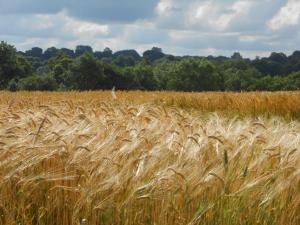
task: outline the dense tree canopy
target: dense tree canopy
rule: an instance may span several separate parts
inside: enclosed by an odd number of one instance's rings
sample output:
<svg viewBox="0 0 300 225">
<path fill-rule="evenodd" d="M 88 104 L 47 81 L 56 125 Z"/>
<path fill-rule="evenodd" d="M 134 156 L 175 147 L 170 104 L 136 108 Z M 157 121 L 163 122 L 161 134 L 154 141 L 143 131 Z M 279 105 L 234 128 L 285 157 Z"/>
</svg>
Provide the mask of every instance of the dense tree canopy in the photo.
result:
<svg viewBox="0 0 300 225">
<path fill-rule="evenodd" d="M 166 89 L 172 90 L 189 91 L 206 91 L 221 90 L 221 75 L 213 64 L 207 60 L 203 59 L 187 59 L 175 64 L 169 72 L 167 76 Z"/>
<path fill-rule="evenodd" d="M 143 53 L 143 57 L 147 60 L 151 61 L 149 62 L 154 62 L 156 60 L 163 58 L 165 56 L 163 52 L 162 53 L 162 49 L 155 47 L 154 47 L 150 50 L 148 50 Z"/>
<path fill-rule="evenodd" d="M 0 45 L 0 88 L 2 89 L 6 88 L 10 80 L 15 80 L 29 75 L 33 73 L 33 70 L 31 66 L 28 62 L 22 55 L 18 54 L 17 54 L 16 50 L 13 46 L 9 45 L 4 42 L 1 42 Z"/>
<path fill-rule="evenodd" d="M 273 53 L 268 57 L 251 60 L 243 58 L 240 53 L 236 52 L 230 58 L 222 56 L 215 57 L 211 56 L 205 57 L 179 56 L 167 55 L 159 48 L 155 47 L 144 52 L 142 57 L 134 50 L 124 50 L 113 53 L 110 48 L 106 48 L 102 51 L 95 51 L 89 46 L 80 45 L 74 50 L 66 48 L 59 49 L 54 47 L 44 50 L 36 46 L 25 52 L 17 52 L 13 46 L 1 41 L 0 46 L 0 89 L 7 89 L 12 91 L 23 90 L 89 90 L 110 89 L 114 87 L 121 90 L 166 90 L 189 91 L 253 91 L 300 90 L 300 50 L 287 57 L 284 53 Z"/>
</svg>

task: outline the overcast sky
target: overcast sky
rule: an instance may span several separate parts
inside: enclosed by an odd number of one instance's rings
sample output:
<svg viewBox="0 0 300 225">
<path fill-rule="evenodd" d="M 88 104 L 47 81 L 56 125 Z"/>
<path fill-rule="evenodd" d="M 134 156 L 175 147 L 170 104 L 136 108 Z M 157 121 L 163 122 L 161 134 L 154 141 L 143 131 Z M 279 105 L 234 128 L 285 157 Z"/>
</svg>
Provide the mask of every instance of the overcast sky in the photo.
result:
<svg viewBox="0 0 300 225">
<path fill-rule="evenodd" d="M 280 51 L 289 54 L 300 47 L 300 0 L 0 0 L 0 40 L 4 40 L 14 45 L 20 50 L 28 49 L 34 46 L 39 46 L 45 48 L 53 46 L 74 48 L 79 44 L 91 45 L 95 50 L 102 50 L 107 46 L 113 50 L 128 49 L 134 48 L 141 52 L 154 46 L 162 47 L 165 52 L 180 55 L 230 55 L 235 51 L 241 52 L 243 56 L 250 57 L 269 55 L 271 51 Z"/>
</svg>

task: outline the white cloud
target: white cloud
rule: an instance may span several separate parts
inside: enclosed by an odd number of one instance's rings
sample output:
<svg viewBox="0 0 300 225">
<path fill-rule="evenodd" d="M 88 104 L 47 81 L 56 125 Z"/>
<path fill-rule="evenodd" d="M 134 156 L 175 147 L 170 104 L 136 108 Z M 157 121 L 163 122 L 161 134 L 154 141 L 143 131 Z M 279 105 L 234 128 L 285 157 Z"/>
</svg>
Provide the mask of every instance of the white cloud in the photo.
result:
<svg viewBox="0 0 300 225">
<path fill-rule="evenodd" d="M 209 16 L 213 14 L 218 13 L 220 9 L 219 6 L 212 1 L 207 1 L 198 6 L 195 12 L 194 18 L 198 20 L 200 20 L 209 18 Z"/>
<path fill-rule="evenodd" d="M 207 1 L 199 3 L 197 2 L 191 4 L 186 13 L 186 23 L 185 23 L 187 27 L 196 27 L 209 28 L 213 27 L 214 22 L 217 16 L 221 11 L 221 9 L 220 5 L 213 1 Z"/>
<path fill-rule="evenodd" d="M 230 24 L 236 20 L 237 20 L 242 17 L 247 16 L 247 15 L 250 11 L 254 3 L 253 1 L 248 1 L 242 0 L 244 1 L 239 1 L 235 2 L 232 6 L 229 7 L 230 13 L 226 13 L 221 15 L 217 20 L 214 25 L 218 26 L 218 24 L 220 24 L 219 29 L 223 30 L 230 26 Z"/>
<path fill-rule="evenodd" d="M 26 27 L 28 29 L 45 30 L 52 28 L 56 25 L 55 24 L 52 17 L 54 16 L 38 14 L 34 16 L 33 20 L 31 19 L 26 18 L 26 17 L 21 19 L 20 24 L 22 27 Z"/>
<path fill-rule="evenodd" d="M 65 31 L 70 32 L 79 37 L 94 37 L 104 35 L 108 35 L 109 33 L 109 26 L 107 25 L 100 25 L 96 23 L 88 22 L 87 22 L 76 20 L 65 15 L 62 15 L 63 23 L 64 21 L 64 25 L 63 27 Z"/>
<path fill-rule="evenodd" d="M 70 47 L 74 48 L 76 45 L 83 44 L 91 45 L 94 47 L 101 47 L 101 49 L 109 45 L 104 45 L 112 39 L 112 32 L 109 25 L 86 21 L 82 21 L 69 16 L 66 11 L 62 11 L 55 14 L 38 14 L 17 16 L 11 17 L 11 26 L 3 32 L 5 24 L 1 18 L 5 16 L 0 16 L 0 32 L 0 36 L 6 37 L 4 40 L 11 42 L 18 40 L 16 47 L 23 50 L 35 46 L 39 46 L 43 48 L 47 48 L 52 46 L 59 47 Z"/>
<path fill-rule="evenodd" d="M 15 22 L 18 29 L 22 31 L 31 32 L 35 35 L 39 33 L 37 32 L 43 33 L 47 32 L 49 37 L 53 36 L 60 36 L 64 35 L 67 37 L 71 36 L 76 39 L 87 38 L 101 37 L 106 36 L 110 34 L 110 29 L 109 25 L 105 24 L 101 24 L 93 22 L 82 21 L 69 16 L 66 11 L 62 11 L 56 14 L 37 14 L 26 16 L 17 17 Z"/>
<path fill-rule="evenodd" d="M 230 27 L 231 24 L 237 20 L 242 17 L 247 16 L 255 2 L 254 1 L 244 0 L 237 1 L 230 4 L 222 2 L 218 2 L 215 0 L 211 0 L 203 2 L 192 4 L 188 14 L 187 25 L 193 27 L 207 27 L 212 30 L 221 31 L 225 30 Z"/>
<path fill-rule="evenodd" d="M 37 23 L 32 25 L 35 27 L 44 26 L 48 28 L 50 28 L 54 27 L 54 24 L 59 27 L 60 27 L 62 32 L 65 32 L 73 35 L 78 38 L 87 37 L 93 37 L 107 35 L 109 34 L 109 26 L 107 25 L 102 25 L 97 23 L 91 22 L 81 21 L 77 19 L 73 18 L 69 16 L 68 15 L 66 11 L 62 11 L 57 14 L 51 15 L 37 15 Z"/>
<path fill-rule="evenodd" d="M 164 14 L 169 12 L 172 9 L 173 5 L 173 1 L 171 0 L 160 0 L 157 5 L 155 9 L 158 14 L 160 15 L 164 15 Z"/>
<path fill-rule="evenodd" d="M 241 35 L 239 38 L 240 41 L 245 42 L 254 42 L 264 40 L 268 40 L 268 37 L 267 37 L 260 35 Z"/>
<path fill-rule="evenodd" d="M 270 29 L 271 28 L 273 30 L 278 30 L 287 26 L 290 26 L 299 24 L 300 18 L 300 1 L 298 0 L 288 0 L 287 4 L 279 10 L 279 12 L 267 23 Z"/>
</svg>

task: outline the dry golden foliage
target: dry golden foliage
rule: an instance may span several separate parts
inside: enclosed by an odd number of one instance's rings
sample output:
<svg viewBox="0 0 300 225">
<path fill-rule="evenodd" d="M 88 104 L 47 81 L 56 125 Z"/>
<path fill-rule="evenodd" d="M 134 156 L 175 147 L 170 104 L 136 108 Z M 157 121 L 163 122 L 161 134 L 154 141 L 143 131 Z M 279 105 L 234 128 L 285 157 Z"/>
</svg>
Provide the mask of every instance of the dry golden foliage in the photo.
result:
<svg viewBox="0 0 300 225">
<path fill-rule="evenodd" d="M 45 225 L 59 224 L 63 225 L 84 224 L 116 224 L 133 225 L 140 224 L 173 225 L 190 224 L 279 224 L 289 225 L 300 224 L 300 122 L 292 119 L 299 116 L 299 93 L 257 93 L 237 94 L 209 93 L 205 94 L 171 93 L 118 92 L 114 99 L 110 92 L 62 93 L 11 93 L 1 92 L 0 100 L 0 224 Z M 238 112 L 246 117 L 234 117 Z"/>
<path fill-rule="evenodd" d="M 20 92 L 14 93 L 4 92 L 0 92 L 0 105 L 9 106 L 8 108 L 36 107 L 45 108 L 50 107 L 43 103 L 52 102 L 52 105 L 61 105 L 62 102 L 71 109 L 75 104 L 82 105 L 77 110 L 82 110 L 85 108 L 91 108 L 96 107 L 101 103 L 106 103 L 114 105 L 126 105 L 137 106 L 141 104 L 146 104 L 159 105 L 167 107 L 175 107 L 191 111 L 210 112 L 218 112 L 233 117 L 238 115 L 241 116 L 249 115 L 254 116 L 266 116 L 264 117 L 279 116 L 288 119 L 300 119 L 300 92 L 261 92 L 239 93 L 227 93 L 219 92 L 197 93 L 169 92 L 149 92 L 135 91 L 123 92 L 100 91 L 96 92 L 68 92 L 62 93 L 58 92 L 54 93 L 48 92 Z"/>
</svg>

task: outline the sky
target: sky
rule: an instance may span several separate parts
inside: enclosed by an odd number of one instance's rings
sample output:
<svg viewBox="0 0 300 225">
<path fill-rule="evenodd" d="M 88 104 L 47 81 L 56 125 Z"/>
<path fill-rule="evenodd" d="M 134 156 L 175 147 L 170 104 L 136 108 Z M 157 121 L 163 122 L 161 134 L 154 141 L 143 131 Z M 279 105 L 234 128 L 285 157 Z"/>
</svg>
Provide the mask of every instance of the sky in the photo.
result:
<svg viewBox="0 0 300 225">
<path fill-rule="evenodd" d="M 94 50 L 102 50 L 106 47 L 110 47 L 114 51 L 125 49 L 135 49 L 140 53 L 155 46 L 162 48 L 165 53 L 180 55 L 222 55 L 229 56 L 238 50 L 244 57 L 267 56 L 274 51 L 289 54 L 300 49 L 300 0 L 0 0 L 0 39 L 16 46 L 18 50 L 26 50 L 38 46 L 45 49 L 52 46 L 74 48 L 79 44 L 92 46 Z"/>
</svg>

